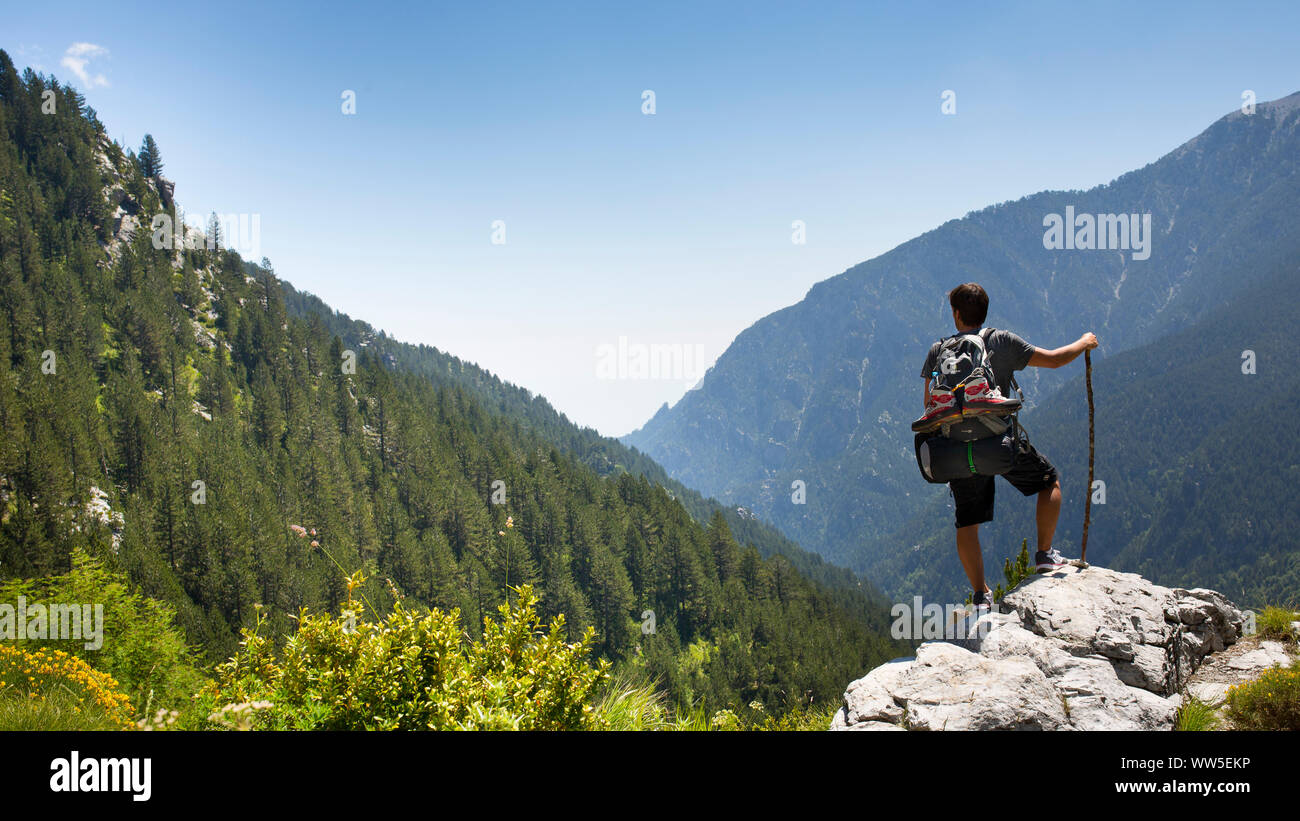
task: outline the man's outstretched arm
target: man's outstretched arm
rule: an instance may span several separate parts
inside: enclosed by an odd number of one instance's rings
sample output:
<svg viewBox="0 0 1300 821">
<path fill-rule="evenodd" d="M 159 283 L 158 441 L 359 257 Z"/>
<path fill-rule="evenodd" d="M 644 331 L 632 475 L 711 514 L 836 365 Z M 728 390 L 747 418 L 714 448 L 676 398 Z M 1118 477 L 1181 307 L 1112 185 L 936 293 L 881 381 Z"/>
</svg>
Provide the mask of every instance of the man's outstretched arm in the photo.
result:
<svg viewBox="0 0 1300 821">
<path fill-rule="evenodd" d="M 1041 348 L 1035 348 L 1033 353 L 1027 364 L 1034 367 L 1057 368 L 1067 365 L 1087 350 L 1095 349 L 1099 344 L 1096 335 L 1090 332 L 1085 334 L 1073 343 L 1069 345 L 1049 351 Z"/>
</svg>

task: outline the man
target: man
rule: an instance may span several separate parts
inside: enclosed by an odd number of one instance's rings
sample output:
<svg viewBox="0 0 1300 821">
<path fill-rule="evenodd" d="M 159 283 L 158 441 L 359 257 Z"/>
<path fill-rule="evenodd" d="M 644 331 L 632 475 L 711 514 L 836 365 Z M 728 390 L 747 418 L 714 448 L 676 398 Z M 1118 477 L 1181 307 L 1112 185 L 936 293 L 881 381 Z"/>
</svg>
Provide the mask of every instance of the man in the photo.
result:
<svg viewBox="0 0 1300 821">
<path fill-rule="evenodd" d="M 949 482 L 956 509 L 955 525 L 958 554 L 974 593 L 972 602 L 978 608 L 991 606 L 992 594 L 985 583 L 982 555 L 978 533 L 979 525 L 993 519 L 995 485 L 993 476 L 973 476 Z M 1028 451 L 1017 455 L 1014 465 L 1003 477 L 1025 496 L 1037 495 L 1037 550 L 1034 560 L 1035 569 L 1042 574 L 1068 563 L 1052 545 L 1062 497 L 1056 468 L 1030 445 Z M 1003 397 L 1010 397 L 1012 374 L 1027 367 L 1059 368 L 1071 362 L 1084 352 L 1099 346 L 1094 333 L 1086 333 L 1072 344 L 1052 350 L 1034 347 L 1010 331 L 996 330 L 988 333 L 986 345 L 997 388 Z M 987 315 L 989 299 L 983 288 L 974 282 L 955 287 L 948 295 L 957 332 L 979 334 Z M 927 414 L 932 411 L 930 382 L 938 369 L 935 360 L 942 343 L 936 341 L 930 350 L 921 374 L 925 382 L 923 399 Z"/>
</svg>

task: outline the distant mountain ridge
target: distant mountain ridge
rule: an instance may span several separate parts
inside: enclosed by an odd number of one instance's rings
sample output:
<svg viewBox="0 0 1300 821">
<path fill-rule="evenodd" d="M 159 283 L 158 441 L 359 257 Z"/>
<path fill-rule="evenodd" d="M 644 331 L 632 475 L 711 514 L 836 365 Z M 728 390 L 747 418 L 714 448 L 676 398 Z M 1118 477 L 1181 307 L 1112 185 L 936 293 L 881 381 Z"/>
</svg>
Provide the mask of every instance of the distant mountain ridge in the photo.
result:
<svg viewBox="0 0 1300 821">
<path fill-rule="evenodd" d="M 944 293 L 956 283 L 977 280 L 991 292 L 989 326 L 1010 328 L 1040 347 L 1056 347 L 1094 330 L 1104 346 L 1093 357 L 1100 370 L 1108 357 L 1150 343 L 1208 316 L 1300 257 L 1300 231 L 1292 217 L 1300 201 L 1300 94 L 1258 105 L 1253 115 L 1234 111 L 1156 162 L 1087 191 L 1047 191 L 972 212 L 814 286 L 802 301 L 763 318 L 738 336 L 700 385 L 623 440 L 654 458 L 676 478 L 726 503 L 749 506 L 804 546 L 860 571 L 889 592 L 954 588 L 927 568 L 899 575 L 895 553 L 900 541 L 917 546 L 943 529 L 915 532 L 916 518 L 941 491 L 925 486 L 917 476 L 908 423 L 920 413 L 920 363 L 930 342 L 952 331 Z M 1045 219 L 1070 207 L 1080 214 L 1150 214 L 1152 229 L 1150 259 L 1134 260 L 1131 252 L 1116 250 L 1054 250 L 1044 247 Z M 1024 422 L 1034 432 L 1039 410 L 1077 370 L 1029 370 L 1020 379 L 1030 399 Z M 1067 507 L 1082 503 L 1082 477 L 1067 477 Z M 792 482 L 806 484 L 806 504 L 793 502 Z M 1062 539 L 1077 537 L 1063 527 Z"/>
</svg>

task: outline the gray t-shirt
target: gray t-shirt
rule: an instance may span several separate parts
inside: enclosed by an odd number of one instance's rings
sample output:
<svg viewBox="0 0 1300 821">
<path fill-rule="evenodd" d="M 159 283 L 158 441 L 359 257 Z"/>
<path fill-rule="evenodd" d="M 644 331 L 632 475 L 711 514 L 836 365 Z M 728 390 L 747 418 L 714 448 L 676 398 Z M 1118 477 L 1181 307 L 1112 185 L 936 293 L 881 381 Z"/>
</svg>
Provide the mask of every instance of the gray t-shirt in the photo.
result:
<svg viewBox="0 0 1300 821">
<path fill-rule="evenodd" d="M 1013 398 L 1010 384 L 1013 373 L 1026 368 L 1036 348 L 1014 333 L 1004 330 L 991 330 L 987 335 L 986 348 L 998 388 L 1004 397 Z M 942 340 L 934 343 L 928 353 L 921 374 L 922 378 L 930 378 L 938 369 L 936 359 Z M 976 329 L 968 333 L 979 334 L 981 329 Z"/>
</svg>

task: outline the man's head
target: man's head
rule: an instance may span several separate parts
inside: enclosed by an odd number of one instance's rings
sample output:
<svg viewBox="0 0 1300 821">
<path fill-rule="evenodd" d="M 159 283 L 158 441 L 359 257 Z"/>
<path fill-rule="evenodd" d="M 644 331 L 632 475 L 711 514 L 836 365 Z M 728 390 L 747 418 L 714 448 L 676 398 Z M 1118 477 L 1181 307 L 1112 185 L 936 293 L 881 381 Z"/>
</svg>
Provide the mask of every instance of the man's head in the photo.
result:
<svg viewBox="0 0 1300 821">
<path fill-rule="evenodd" d="M 959 331 L 981 327 L 986 319 L 989 300 L 987 293 L 980 285 L 972 282 L 960 285 L 951 290 L 948 295 L 953 312 L 953 320 Z"/>
</svg>

